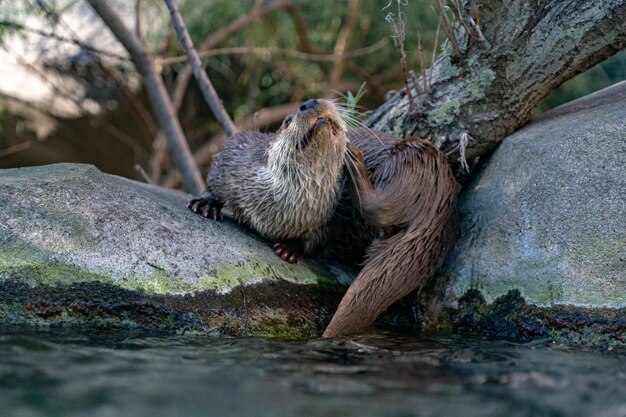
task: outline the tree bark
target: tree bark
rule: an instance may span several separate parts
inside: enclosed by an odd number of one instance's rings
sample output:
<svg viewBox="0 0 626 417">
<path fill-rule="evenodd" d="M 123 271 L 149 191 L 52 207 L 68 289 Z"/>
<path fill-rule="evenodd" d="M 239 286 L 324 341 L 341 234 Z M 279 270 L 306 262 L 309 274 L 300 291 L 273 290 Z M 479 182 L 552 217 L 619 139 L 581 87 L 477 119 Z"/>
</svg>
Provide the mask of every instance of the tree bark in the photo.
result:
<svg viewBox="0 0 626 417">
<path fill-rule="evenodd" d="M 446 42 L 441 55 L 426 73 L 434 72 L 427 96 L 419 87 L 409 83 L 414 101 L 413 112 L 409 111 L 408 95 L 404 89 L 393 95 L 368 118 L 368 126 L 402 136 L 418 135 L 429 139 L 447 154 L 456 176 L 462 183 L 468 176 L 459 163 L 459 140 L 464 132 L 472 137 L 466 150 L 466 156 L 471 167 L 498 145 L 503 138 L 519 128 L 529 120 L 540 100 L 562 83 L 625 48 L 626 44 L 626 0 L 508 0 L 485 0 L 480 2 L 478 14 L 473 6 L 477 1 L 463 0 L 457 8 L 453 2 L 457 18 L 453 30 L 460 49 L 460 58 L 452 58 L 450 42 Z"/>
<path fill-rule="evenodd" d="M 118 15 L 111 7 L 106 0 L 87 0 L 97 14 L 101 17 L 104 22 L 129 53 L 138 70 L 143 76 L 146 89 L 158 119 L 166 135 L 175 162 L 181 173 L 185 186 L 189 192 L 197 195 L 201 193 L 205 186 L 201 175 L 196 165 L 179 122 L 160 74 L 155 69 L 152 60 L 141 42 L 125 25 Z"/>
</svg>

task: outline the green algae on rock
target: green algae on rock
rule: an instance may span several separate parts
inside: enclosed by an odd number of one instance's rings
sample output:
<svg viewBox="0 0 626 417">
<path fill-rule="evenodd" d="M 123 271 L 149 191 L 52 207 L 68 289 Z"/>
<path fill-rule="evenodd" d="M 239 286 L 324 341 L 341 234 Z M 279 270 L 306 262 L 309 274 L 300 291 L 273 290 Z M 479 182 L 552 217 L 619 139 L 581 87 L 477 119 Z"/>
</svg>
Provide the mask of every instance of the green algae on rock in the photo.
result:
<svg viewBox="0 0 626 417">
<path fill-rule="evenodd" d="M 0 170 L 0 277 L 0 322 L 42 325 L 125 327 L 133 326 L 178 331 L 184 330 L 227 335 L 248 334 L 311 337 L 322 331 L 345 288 L 354 276 L 353 272 L 338 266 L 327 267 L 308 261 L 298 265 L 288 264 L 276 257 L 270 245 L 255 234 L 230 222 L 211 222 L 186 210 L 187 195 L 102 173 L 90 165 L 58 164 L 50 166 Z"/>
</svg>

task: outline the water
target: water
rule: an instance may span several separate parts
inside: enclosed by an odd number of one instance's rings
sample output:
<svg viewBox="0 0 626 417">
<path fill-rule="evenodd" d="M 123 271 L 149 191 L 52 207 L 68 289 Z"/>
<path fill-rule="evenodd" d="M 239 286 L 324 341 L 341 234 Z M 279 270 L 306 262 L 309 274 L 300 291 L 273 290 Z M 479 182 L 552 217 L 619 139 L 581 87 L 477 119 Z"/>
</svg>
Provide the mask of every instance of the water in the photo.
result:
<svg viewBox="0 0 626 417">
<path fill-rule="evenodd" d="M 573 349 L 545 342 L 519 345 L 501 341 L 489 341 L 450 336 L 397 337 L 377 335 L 346 341 L 314 341 L 298 342 L 250 338 L 225 340 L 196 337 L 135 334 L 89 334 L 55 330 L 29 332 L 0 329 L 0 417 L 59 416 L 131 416 L 135 417 L 172 416 L 261 417 L 301 416 L 305 417 L 378 416 L 400 417 L 419 416 L 586 416 L 603 417 L 626 416 L 626 352 Z"/>
</svg>

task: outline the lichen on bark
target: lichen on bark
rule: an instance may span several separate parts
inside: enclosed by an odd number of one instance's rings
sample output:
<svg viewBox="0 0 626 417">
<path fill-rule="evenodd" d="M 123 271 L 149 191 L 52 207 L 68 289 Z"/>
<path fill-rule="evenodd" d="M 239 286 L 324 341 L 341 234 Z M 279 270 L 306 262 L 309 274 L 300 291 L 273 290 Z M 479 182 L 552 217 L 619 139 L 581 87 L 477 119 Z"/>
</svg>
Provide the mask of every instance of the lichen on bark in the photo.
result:
<svg viewBox="0 0 626 417">
<path fill-rule="evenodd" d="M 478 10 L 481 31 L 485 39 L 484 43 L 467 34 L 466 28 L 457 21 L 454 28 L 461 54 L 458 60 L 453 59 L 449 41 L 431 68 L 426 71 L 427 77 L 433 74 L 428 96 L 412 87 L 410 96 L 414 98 L 414 106 L 408 106 L 408 96 L 403 90 L 392 96 L 370 116 L 366 123 L 371 127 L 406 137 L 416 135 L 428 138 L 446 153 L 458 179 L 464 181 L 467 177 L 458 160 L 460 135 L 466 131 L 472 138 L 465 152 L 471 168 L 481 157 L 493 150 L 504 137 L 516 130 L 528 121 L 540 100 L 562 83 L 625 48 L 626 44 L 626 0 L 554 0 L 538 2 L 486 0 L 481 2 Z M 477 20 L 471 0 L 461 1 L 460 9 L 466 18 Z"/>
</svg>

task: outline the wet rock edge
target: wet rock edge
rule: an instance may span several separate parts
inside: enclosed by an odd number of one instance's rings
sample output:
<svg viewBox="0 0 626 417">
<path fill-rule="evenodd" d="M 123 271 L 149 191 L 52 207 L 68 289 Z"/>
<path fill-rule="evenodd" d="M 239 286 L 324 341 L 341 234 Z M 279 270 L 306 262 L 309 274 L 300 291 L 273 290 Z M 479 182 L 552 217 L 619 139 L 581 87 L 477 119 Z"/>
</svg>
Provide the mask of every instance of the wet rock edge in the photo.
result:
<svg viewBox="0 0 626 417">
<path fill-rule="evenodd" d="M 538 306 L 527 302 L 522 296 L 519 290 L 513 289 L 496 299 L 490 304 L 486 302 L 481 292 L 476 289 L 469 289 L 459 299 L 454 307 L 444 307 L 428 311 L 428 305 L 433 306 L 433 301 L 424 302 L 423 298 L 416 305 L 419 311 L 421 326 L 424 330 L 450 331 L 457 333 L 522 343 L 540 339 L 549 339 L 555 342 L 571 345 L 599 346 L 603 347 L 614 346 L 626 346 L 626 308 L 612 308 L 586 307 L 567 305 Z"/>
<path fill-rule="evenodd" d="M 343 289 L 314 285 L 299 285 L 284 281 L 268 281 L 236 288 L 225 294 L 210 290 L 181 295 L 151 294 L 141 291 L 124 289 L 108 283 L 96 282 L 79 282 L 68 284 L 30 286 L 20 281 L 9 279 L 0 282 L 0 326 L 28 326 L 108 330 L 153 330 L 182 334 L 195 334 L 238 337 L 249 336 L 279 337 L 289 339 L 306 339 L 320 336 L 342 297 Z"/>
</svg>

